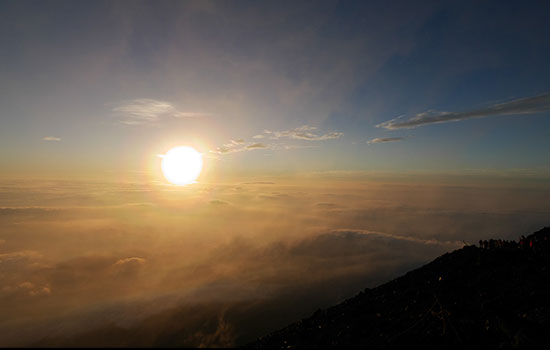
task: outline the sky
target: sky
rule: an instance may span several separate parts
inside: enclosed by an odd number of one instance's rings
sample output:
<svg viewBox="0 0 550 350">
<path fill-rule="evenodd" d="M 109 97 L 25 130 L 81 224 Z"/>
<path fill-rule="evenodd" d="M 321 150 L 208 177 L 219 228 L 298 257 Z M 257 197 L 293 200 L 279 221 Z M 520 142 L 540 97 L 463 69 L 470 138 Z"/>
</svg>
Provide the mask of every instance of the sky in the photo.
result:
<svg viewBox="0 0 550 350">
<path fill-rule="evenodd" d="M 1 2 L 0 115 L 2 120 L 0 160 L 5 173 L 16 175 L 42 174 L 99 175 L 112 171 L 147 171 L 144 165 L 174 145 L 189 144 L 214 157 L 209 166 L 219 178 L 228 173 L 357 170 L 401 172 L 420 170 L 443 172 L 479 169 L 537 169 L 547 171 L 550 78 L 548 37 L 550 28 L 545 18 L 547 6 L 544 2 L 425 2 L 421 6 L 407 2 L 302 1 L 296 2 L 263 1 L 105 2 L 76 3 L 69 1 L 5 1 Z M 238 152 L 216 153 L 232 140 L 244 141 Z M 395 123 L 417 117 L 424 122 Z M 299 132 L 308 132 L 314 137 L 304 138 Z"/>
<path fill-rule="evenodd" d="M 447 252 L 490 238 L 514 239 L 550 225 L 550 43 L 549 5 L 545 2 L 471 1 L 192 1 L 0 1 L 0 308 L 5 316 L 0 321 L 0 346 L 238 346 L 402 274 Z M 196 182 L 185 186 L 171 185 L 161 173 L 161 163 L 169 150 L 177 146 L 192 146 L 203 155 L 203 170 Z"/>
</svg>

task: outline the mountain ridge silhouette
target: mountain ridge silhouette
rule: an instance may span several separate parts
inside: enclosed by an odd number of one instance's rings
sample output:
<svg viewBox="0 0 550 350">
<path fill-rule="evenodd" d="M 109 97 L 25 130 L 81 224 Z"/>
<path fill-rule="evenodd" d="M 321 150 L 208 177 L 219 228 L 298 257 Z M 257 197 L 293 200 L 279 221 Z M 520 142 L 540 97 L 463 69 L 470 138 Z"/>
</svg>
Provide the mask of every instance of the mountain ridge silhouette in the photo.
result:
<svg viewBox="0 0 550 350">
<path fill-rule="evenodd" d="M 497 240 L 480 241 L 478 246 L 469 245 L 441 256 L 429 263 L 402 276 L 372 289 L 365 289 L 357 295 L 335 306 L 318 310 L 311 316 L 256 340 L 245 347 L 254 348 L 339 347 L 401 347 L 482 346 L 501 347 L 536 346 L 549 342 L 550 335 L 550 227 L 546 227 L 526 237 L 522 236 L 518 242 Z"/>
</svg>

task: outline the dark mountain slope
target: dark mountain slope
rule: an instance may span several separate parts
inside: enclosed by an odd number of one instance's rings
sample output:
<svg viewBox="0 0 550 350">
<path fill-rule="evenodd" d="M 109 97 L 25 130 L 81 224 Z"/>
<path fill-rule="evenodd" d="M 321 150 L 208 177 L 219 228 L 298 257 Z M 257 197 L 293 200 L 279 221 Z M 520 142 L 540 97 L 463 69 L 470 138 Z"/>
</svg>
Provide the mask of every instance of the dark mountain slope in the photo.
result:
<svg viewBox="0 0 550 350">
<path fill-rule="evenodd" d="M 321 347 L 332 346 L 370 347 L 418 346 L 429 347 L 476 345 L 480 346 L 505 347 L 541 345 L 550 341 L 550 228 L 545 228 L 517 242 L 488 241 L 485 248 L 469 246 L 442 256 L 424 266 L 390 282 L 373 289 L 367 289 L 356 296 L 340 304 L 325 310 L 319 310 L 310 317 L 264 337 L 248 346 L 258 348 Z"/>
</svg>

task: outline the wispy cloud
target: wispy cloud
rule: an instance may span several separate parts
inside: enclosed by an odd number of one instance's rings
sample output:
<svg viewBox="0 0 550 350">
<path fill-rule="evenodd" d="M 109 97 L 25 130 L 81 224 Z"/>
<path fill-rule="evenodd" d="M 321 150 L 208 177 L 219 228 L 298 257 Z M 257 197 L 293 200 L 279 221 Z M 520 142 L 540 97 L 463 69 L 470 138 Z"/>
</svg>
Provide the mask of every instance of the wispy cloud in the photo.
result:
<svg viewBox="0 0 550 350">
<path fill-rule="evenodd" d="M 139 264 L 139 265 L 147 263 L 146 262 L 146 260 L 142 258 L 136 257 L 128 257 L 130 258 L 126 258 L 120 259 L 113 264 L 114 265 L 130 265 L 135 264 L 133 265 Z"/>
<path fill-rule="evenodd" d="M 245 143 L 245 140 L 241 139 L 236 139 L 234 140 L 230 140 L 229 143 L 224 144 L 225 147 L 230 148 L 235 147 L 241 145 Z"/>
<path fill-rule="evenodd" d="M 265 145 L 257 143 L 247 143 L 244 139 L 241 138 L 237 139 L 232 139 L 228 142 L 222 146 L 210 151 L 211 153 L 220 154 L 225 154 L 245 151 L 255 149 L 264 148 L 268 148 Z"/>
<path fill-rule="evenodd" d="M 429 245 L 448 245 L 453 246 L 457 248 L 464 246 L 463 242 L 459 241 L 444 241 L 433 239 L 424 239 L 412 236 L 406 236 L 383 232 L 361 229 L 351 229 L 343 228 L 331 231 L 334 233 L 356 236 L 356 235 L 363 236 L 376 236 L 390 239 L 394 240 L 414 242 Z"/>
<path fill-rule="evenodd" d="M 271 147 L 262 143 L 248 143 L 248 145 L 244 142 L 240 144 L 234 143 L 228 143 L 221 147 L 217 147 L 216 149 L 210 151 L 211 153 L 222 154 L 226 154 L 252 150 L 261 149 L 268 149 Z"/>
<path fill-rule="evenodd" d="M 492 105 L 482 108 L 470 110 L 462 112 L 450 112 L 431 110 L 410 116 L 406 115 L 401 116 L 377 125 L 377 127 L 381 127 L 390 130 L 406 128 L 415 128 L 420 126 L 438 123 L 453 122 L 474 118 L 482 118 L 491 116 L 506 115 L 535 114 L 550 111 L 550 93 L 542 95 L 518 99 L 502 103 Z"/>
<path fill-rule="evenodd" d="M 404 137 L 390 137 L 386 138 L 375 138 L 367 142 L 369 144 L 379 143 L 383 143 L 392 142 L 401 141 L 405 139 Z"/>
<path fill-rule="evenodd" d="M 251 137 L 254 139 L 266 139 L 273 140 L 273 142 L 269 144 L 254 142 L 247 142 L 243 139 L 233 139 L 226 143 L 222 146 L 210 151 L 211 153 L 220 154 L 225 154 L 262 149 L 279 150 L 283 149 L 286 150 L 301 148 L 308 148 L 312 146 L 296 145 L 289 145 L 279 141 L 282 139 L 290 139 L 310 141 L 320 141 L 340 138 L 344 134 L 340 132 L 330 132 L 320 135 L 312 132 L 318 128 L 311 126 L 305 125 L 291 130 L 279 131 L 264 130 L 262 134 L 258 134 Z"/>
<path fill-rule="evenodd" d="M 206 113 L 183 111 L 178 110 L 173 104 L 169 102 L 144 98 L 146 99 L 136 99 L 122 102 L 112 109 L 115 116 L 119 118 L 120 123 L 128 125 L 136 125 L 153 124 L 159 122 L 163 117 L 182 118 L 194 118 L 209 115 Z"/>
<path fill-rule="evenodd" d="M 269 147 L 264 144 L 260 143 L 253 143 L 255 144 L 248 145 L 246 148 L 250 150 L 253 149 L 264 149 Z"/>
<path fill-rule="evenodd" d="M 42 140 L 45 141 L 61 141 L 61 138 L 50 136 L 46 136 L 48 137 L 43 137 Z"/>
<path fill-rule="evenodd" d="M 321 135 L 312 132 L 318 128 L 311 126 L 305 125 L 291 130 L 279 131 L 275 131 L 265 130 L 264 133 L 271 139 L 278 139 L 285 138 L 305 140 L 312 141 L 320 141 L 324 140 L 337 139 L 343 136 L 343 132 L 331 132 Z"/>
<path fill-rule="evenodd" d="M 212 150 L 210 150 L 210 153 L 222 154 L 226 154 L 235 152 L 238 150 L 233 149 L 229 149 L 225 147 L 217 147 L 216 149 Z"/>
</svg>

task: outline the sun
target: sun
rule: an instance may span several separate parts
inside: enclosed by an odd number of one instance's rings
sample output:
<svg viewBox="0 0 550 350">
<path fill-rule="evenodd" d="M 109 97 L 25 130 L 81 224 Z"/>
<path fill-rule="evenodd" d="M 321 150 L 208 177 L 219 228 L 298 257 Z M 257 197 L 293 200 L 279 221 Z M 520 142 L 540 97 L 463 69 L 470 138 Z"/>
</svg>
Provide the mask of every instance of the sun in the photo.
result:
<svg viewBox="0 0 550 350">
<path fill-rule="evenodd" d="M 170 149 L 166 154 L 160 156 L 162 159 L 161 165 L 163 174 L 166 179 L 173 184 L 178 185 L 185 185 L 194 183 L 200 174 L 203 166 L 202 154 L 195 150 L 194 148 L 186 146 L 181 146 Z"/>
</svg>

